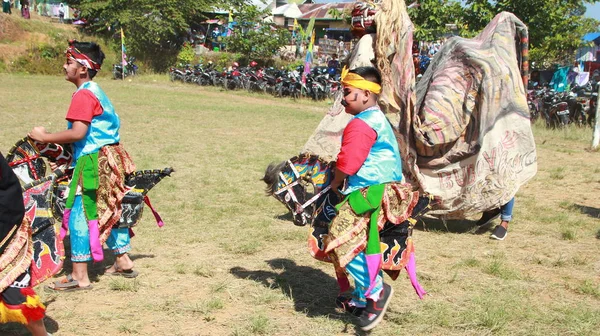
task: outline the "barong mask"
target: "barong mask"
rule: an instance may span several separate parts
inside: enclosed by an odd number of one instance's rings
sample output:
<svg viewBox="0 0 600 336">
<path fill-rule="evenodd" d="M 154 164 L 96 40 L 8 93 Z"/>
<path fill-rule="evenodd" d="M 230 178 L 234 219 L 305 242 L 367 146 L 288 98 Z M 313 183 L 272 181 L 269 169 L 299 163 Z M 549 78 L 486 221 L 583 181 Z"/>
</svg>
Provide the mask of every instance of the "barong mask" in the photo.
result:
<svg viewBox="0 0 600 336">
<path fill-rule="evenodd" d="M 352 33 L 355 37 L 359 38 L 366 34 L 371 33 L 375 33 L 375 15 L 379 9 L 382 1 L 378 0 L 377 1 L 361 2 L 357 2 L 354 7 L 351 13 L 352 19 Z"/>
</svg>

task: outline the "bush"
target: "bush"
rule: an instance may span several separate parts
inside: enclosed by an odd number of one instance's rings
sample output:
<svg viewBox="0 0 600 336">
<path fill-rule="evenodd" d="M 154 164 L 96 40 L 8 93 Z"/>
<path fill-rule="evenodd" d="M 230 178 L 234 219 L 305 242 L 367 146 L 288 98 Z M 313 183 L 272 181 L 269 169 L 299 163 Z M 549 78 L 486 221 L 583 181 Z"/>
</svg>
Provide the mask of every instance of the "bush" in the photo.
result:
<svg viewBox="0 0 600 336">
<path fill-rule="evenodd" d="M 194 61 L 195 57 L 195 53 L 192 45 L 188 43 L 184 43 L 177 57 L 177 62 L 179 63 L 186 64 L 190 64 Z"/>
</svg>

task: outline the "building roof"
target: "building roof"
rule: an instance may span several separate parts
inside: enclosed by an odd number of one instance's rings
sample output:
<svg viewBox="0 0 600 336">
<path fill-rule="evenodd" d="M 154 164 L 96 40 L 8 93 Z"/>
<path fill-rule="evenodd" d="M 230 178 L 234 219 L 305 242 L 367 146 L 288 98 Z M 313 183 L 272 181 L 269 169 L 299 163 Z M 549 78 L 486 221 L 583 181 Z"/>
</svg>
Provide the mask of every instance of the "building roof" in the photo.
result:
<svg viewBox="0 0 600 336">
<path fill-rule="evenodd" d="M 585 42 L 589 42 L 593 41 L 597 43 L 597 45 L 600 41 L 599 39 L 600 37 L 600 32 L 596 32 L 594 33 L 589 33 L 584 35 L 583 39 Z"/>
<path fill-rule="evenodd" d="M 272 15 L 282 15 L 287 18 L 298 18 L 302 16 L 303 14 L 300 10 L 297 4 L 291 3 L 293 4 L 288 4 L 276 8 L 272 10 Z"/>
<path fill-rule="evenodd" d="M 354 7 L 354 3 L 337 3 L 315 4 L 303 4 L 298 6 L 300 10 L 304 14 L 298 19 L 308 20 L 314 17 L 316 21 L 317 20 L 342 20 L 342 18 L 336 19 L 328 13 L 331 8 L 336 8 L 339 12 L 343 13 L 346 11 L 350 10 Z"/>
</svg>

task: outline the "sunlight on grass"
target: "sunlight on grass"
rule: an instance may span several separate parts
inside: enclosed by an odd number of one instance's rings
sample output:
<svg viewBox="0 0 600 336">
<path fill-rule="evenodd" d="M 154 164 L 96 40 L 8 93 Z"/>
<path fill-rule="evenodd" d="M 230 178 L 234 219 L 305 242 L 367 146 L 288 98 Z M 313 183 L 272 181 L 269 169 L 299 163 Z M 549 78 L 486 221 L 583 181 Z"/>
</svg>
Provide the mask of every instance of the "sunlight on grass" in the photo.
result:
<svg viewBox="0 0 600 336">
<path fill-rule="evenodd" d="M 129 279 L 119 278 L 117 279 L 111 279 L 108 285 L 109 285 L 109 289 L 113 290 L 114 291 L 137 292 L 140 288 L 140 284 L 138 280 L 136 279 Z"/>
<path fill-rule="evenodd" d="M 266 334 L 269 328 L 269 318 L 263 315 L 258 315 L 250 318 L 250 325 L 249 329 L 250 333 L 258 335 L 261 335 Z"/>
<path fill-rule="evenodd" d="M 563 167 L 559 167 L 552 169 L 550 172 L 550 178 L 556 180 L 560 180 L 564 179 L 565 175 L 564 170 L 565 172 L 565 168 Z"/>
<path fill-rule="evenodd" d="M 516 271 L 506 266 L 502 260 L 495 259 L 490 262 L 481 269 L 484 273 L 492 275 L 505 280 L 515 280 L 521 278 L 520 274 Z"/>
<path fill-rule="evenodd" d="M 563 229 L 563 230 L 561 233 L 561 238 L 564 240 L 573 241 L 577 239 L 577 235 L 575 231 L 571 229 Z"/>
<path fill-rule="evenodd" d="M 600 299 L 600 285 L 597 284 L 590 280 L 586 280 L 580 284 L 577 288 L 576 291 L 581 294 L 593 296 L 595 298 Z"/>
</svg>

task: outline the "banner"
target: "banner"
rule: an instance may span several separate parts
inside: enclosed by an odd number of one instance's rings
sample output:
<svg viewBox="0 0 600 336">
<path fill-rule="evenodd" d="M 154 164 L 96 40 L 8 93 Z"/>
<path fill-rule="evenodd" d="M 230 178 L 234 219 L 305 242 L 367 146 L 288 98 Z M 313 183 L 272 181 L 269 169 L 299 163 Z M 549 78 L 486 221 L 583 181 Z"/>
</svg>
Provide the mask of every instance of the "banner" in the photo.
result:
<svg viewBox="0 0 600 336">
<path fill-rule="evenodd" d="M 226 36 L 231 36 L 233 29 L 233 18 L 232 13 L 233 12 L 229 11 L 228 23 L 227 34 Z"/>
<path fill-rule="evenodd" d="M 122 27 L 121 29 L 121 42 L 122 60 L 122 65 L 125 67 L 127 64 L 127 59 L 125 43 L 124 42 L 125 38 L 124 33 Z M 124 74 L 124 71 L 123 72 Z"/>
</svg>

